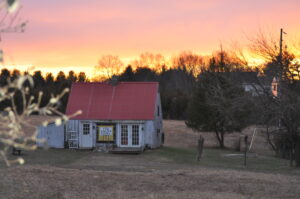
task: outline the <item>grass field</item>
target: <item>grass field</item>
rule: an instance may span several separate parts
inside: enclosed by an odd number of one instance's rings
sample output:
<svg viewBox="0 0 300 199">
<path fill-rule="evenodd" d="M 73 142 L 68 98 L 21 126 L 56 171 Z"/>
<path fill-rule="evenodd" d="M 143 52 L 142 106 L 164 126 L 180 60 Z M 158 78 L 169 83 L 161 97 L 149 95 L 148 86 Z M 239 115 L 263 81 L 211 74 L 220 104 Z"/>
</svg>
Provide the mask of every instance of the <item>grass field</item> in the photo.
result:
<svg viewBox="0 0 300 199">
<path fill-rule="evenodd" d="M 1 163 L 0 168 L 0 198 L 300 198 L 300 170 L 288 167 L 288 161 L 273 157 L 267 146 L 260 146 L 263 142 L 263 136 L 257 138 L 256 147 L 249 156 L 247 166 L 243 166 L 243 157 L 238 155 L 227 156 L 240 153 L 233 150 L 233 142 L 239 138 L 239 134 L 233 134 L 228 137 L 226 142 L 227 150 L 216 149 L 216 143 L 212 133 L 202 133 L 206 141 L 201 162 L 196 162 L 196 152 L 195 147 L 198 134 L 186 128 L 183 122 L 177 121 L 164 121 L 164 130 L 166 134 L 166 143 L 164 147 L 154 150 L 149 150 L 139 155 L 122 155 L 102 153 L 97 151 L 61 150 L 55 149 L 45 150 L 41 149 L 31 152 L 25 152 L 22 157 L 26 160 L 26 164 L 22 166 L 15 166 L 7 168 Z M 243 133 L 251 133 L 250 129 Z M 254 152 L 260 149 L 259 153 Z"/>
</svg>

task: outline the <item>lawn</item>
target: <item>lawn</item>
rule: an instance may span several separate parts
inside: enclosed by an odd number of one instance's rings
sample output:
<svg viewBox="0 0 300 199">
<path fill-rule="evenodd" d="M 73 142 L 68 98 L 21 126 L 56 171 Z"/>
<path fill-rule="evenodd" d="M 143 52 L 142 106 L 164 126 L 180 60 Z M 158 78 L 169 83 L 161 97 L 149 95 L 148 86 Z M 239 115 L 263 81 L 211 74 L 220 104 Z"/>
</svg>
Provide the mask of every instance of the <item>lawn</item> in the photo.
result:
<svg viewBox="0 0 300 199">
<path fill-rule="evenodd" d="M 0 168 L 0 198 L 109 198 L 217 198 L 298 198 L 300 191 L 300 180 L 299 169 L 290 168 L 287 161 L 271 157 L 257 156 L 249 156 L 247 168 L 243 166 L 243 159 L 239 157 L 224 157 L 224 155 L 237 152 L 212 148 L 205 148 L 203 156 L 200 162 L 196 162 L 196 153 L 194 148 L 163 147 L 155 150 L 150 150 L 138 155 L 108 154 L 95 151 L 63 150 L 52 149 L 46 150 L 38 150 L 31 152 L 25 152 L 23 156 L 26 160 L 26 164 L 22 166 L 4 167 Z"/>
<path fill-rule="evenodd" d="M 26 165 L 44 165 L 67 168 L 70 167 L 83 168 L 87 167 L 96 169 L 105 167 L 103 166 L 109 162 L 109 166 L 104 170 L 118 170 L 119 164 L 126 165 L 127 168 L 133 168 L 139 166 L 141 168 L 149 162 L 157 169 L 163 169 L 165 165 L 172 165 L 172 168 L 199 168 L 203 167 L 207 168 L 224 169 L 229 169 L 241 171 L 248 171 L 279 174 L 300 175 L 300 169 L 293 168 L 289 167 L 289 161 L 271 156 L 266 156 L 250 153 L 247 157 L 247 166 L 244 166 L 244 158 L 243 153 L 230 150 L 223 150 L 216 148 L 204 148 L 203 155 L 200 161 L 196 161 L 197 154 L 195 147 L 177 147 L 165 146 L 155 150 L 150 150 L 138 155 L 127 155 L 107 154 L 89 150 L 76 150 L 54 149 L 45 150 L 41 149 L 34 151 L 23 152 L 21 157 L 23 157 L 26 161 Z M 2 162 L 1 167 L 5 169 L 5 165 Z M 16 156 L 9 155 L 10 158 L 15 158 Z M 151 166 L 147 168 L 152 168 Z"/>
<path fill-rule="evenodd" d="M 244 166 L 244 157 L 243 153 L 230 150 L 223 150 L 215 148 L 204 148 L 202 157 L 200 161 L 196 161 L 197 153 L 195 148 L 182 148 L 168 147 L 164 147 L 152 152 L 151 156 L 152 155 L 163 157 L 173 161 L 175 163 L 183 164 L 197 167 L 204 167 L 224 169 L 229 169 L 245 171 L 249 171 L 269 173 L 278 173 L 295 175 L 300 175 L 300 169 L 293 168 L 289 167 L 289 161 L 284 159 L 276 158 L 277 157 L 259 155 L 251 153 L 247 154 L 247 164 L 248 165 Z"/>
<path fill-rule="evenodd" d="M 196 143 L 198 134 L 186 128 L 183 122 L 177 121 L 164 121 L 166 137 L 165 146 L 154 150 L 148 150 L 139 155 L 119 154 L 111 154 L 88 150 L 77 150 L 55 149 L 30 151 L 22 153 L 22 157 L 26 160 L 25 165 L 15 165 L 9 168 L 2 163 L 0 167 L 0 198 L 59 198 L 63 199 L 92 198 L 222 198 L 299 198 L 300 192 L 300 169 L 290 168 L 287 160 L 276 158 L 267 150 L 263 145 L 263 137 L 257 137 L 256 148 L 249 156 L 245 168 L 241 153 L 234 151 L 231 145 L 238 138 L 239 134 L 234 134 L 227 138 L 225 151 L 217 148 L 211 133 L 202 133 L 206 140 L 203 156 L 200 162 L 196 162 Z M 9 155 L 9 158 L 16 158 L 16 156 Z"/>
</svg>

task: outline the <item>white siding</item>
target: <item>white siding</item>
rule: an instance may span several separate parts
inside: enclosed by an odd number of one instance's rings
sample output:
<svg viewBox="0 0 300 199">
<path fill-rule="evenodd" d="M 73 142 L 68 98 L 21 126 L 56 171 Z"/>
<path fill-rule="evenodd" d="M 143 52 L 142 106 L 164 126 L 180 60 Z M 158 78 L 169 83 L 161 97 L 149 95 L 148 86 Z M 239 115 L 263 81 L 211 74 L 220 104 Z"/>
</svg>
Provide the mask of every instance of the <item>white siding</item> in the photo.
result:
<svg viewBox="0 0 300 199">
<path fill-rule="evenodd" d="M 154 122 L 153 120 L 149 120 L 145 122 L 145 126 L 144 130 L 145 128 L 144 133 L 145 131 L 144 135 L 145 133 L 144 139 L 145 137 L 144 141 L 145 139 L 145 145 L 149 146 L 151 148 L 155 148 L 154 141 L 153 142 L 154 137 L 153 139 L 154 135 L 153 137 L 154 133 Z"/>
<path fill-rule="evenodd" d="M 80 121 L 76 120 L 69 120 L 66 125 L 66 130 L 67 132 L 72 131 L 78 131 L 78 122 Z"/>
<path fill-rule="evenodd" d="M 64 125 L 57 126 L 54 124 L 49 124 L 49 125 L 45 127 L 41 126 L 37 129 L 39 130 L 37 138 L 42 139 L 46 139 L 47 143 L 48 146 L 54 148 L 64 148 Z M 39 143 L 38 142 L 38 146 L 43 147 L 44 145 L 45 144 Z"/>
<path fill-rule="evenodd" d="M 157 96 L 155 111 L 154 129 L 153 142 L 154 148 L 160 147 L 162 144 L 161 140 L 162 140 L 163 127 L 162 120 L 162 109 L 161 104 L 160 93 L 158 93 Z M 157 133 L 157 132 L 159 128 L 160 133 Z"/>
<path fill-rule="evenodd" d="M 96 147 L 96 143 L 97 137 L 96 139 L 97 134 L 96 136 L 97 126 L 95 122 L 92 122 L 91 129 L 92 127 L 91 131 L 93 138 L 93 147 Z"/>
<path fill-rule="evenodd" d="M 120 124 L 130 124 L 128 125 L 136 124 L 140 124 L 140 146 L 143 147 L 147 146 L 151 148 L 158 148 L 161 144 L 162 122 L 162 112 L 160 104 L 160 98 L 158 95 L 157 102 L 155 108 L 155 120 L 128 120 L 124 121 L 120 120 L 116 121 L 94 120 L 87 121 L 91 123 L 90 130 L 93 137 L 93 147 L 97 147 L 96 136 L 96 132 L 97 128 L 96 123 L 107 123 L 111 122 L 116 124 L 116 143 L 119 148 L 120 146 L 120 128 Z M 78 147 L 82 146 L 81 139 L 81 123 L 87 120 L 69 120 L 65 126 L 66 135 L 64 139 L 64 125 L 58 128 L 52 127 L 39 127 L 39 132 L 38 137 L 46 139 L 51 147 L 62 148 L 64 147 L 64 140 L 68 141 L 70 132 L 77 134 L 78 140 Z M 160 116 L 157 116 L 157 103 L 159 106 Z M 161 133 L 157 137 L 157 128 L 161 129 Z M 49 132 L 58 132 L 58 131 L 62 133 L 46 133 Z M 51 137 L 47 136 L 51 134 Z"/>
<path fill-rule="evenodd" d="M 162 138 L 163 129 L 162 122 L 162 109 L 161 104 L 160 95 L 158 92 L 157 96 L 155 108 L 155 111 L 154 120 L 150 120 L 146 121 L 145 126 L 145 145 L 147 145 L 151 148 L 156 148 L 161 146 L 162 144 L 161 140 Z M 157 132 L 159 128 L 160 132 L 158 135 Z"/>
<path fill-rule="evenodd" d="M 38 132 L 37 139 L 43 139 L 43 140 L 48 142 L 47 130 L 45 129 L 48 127 L 40 126 L 38 128 Z M 44 144 L 45 143 L 37 142 L 37 146 L 39 147 L 43 147 L 46 145 Z"/>
<path fill-rule="evenodd" d="M 66 141 L 68 141 L 69 147 L 72 148 L 78 148 L 79 144 L 79 120 L 69 120 L 66 125 Z M 75 136 L 71 136 L 72 133 Z M 78 138 L 76 139 L 73 138 Z M 69 140 L 70 139 L 72 140 Z"/>
</svg>

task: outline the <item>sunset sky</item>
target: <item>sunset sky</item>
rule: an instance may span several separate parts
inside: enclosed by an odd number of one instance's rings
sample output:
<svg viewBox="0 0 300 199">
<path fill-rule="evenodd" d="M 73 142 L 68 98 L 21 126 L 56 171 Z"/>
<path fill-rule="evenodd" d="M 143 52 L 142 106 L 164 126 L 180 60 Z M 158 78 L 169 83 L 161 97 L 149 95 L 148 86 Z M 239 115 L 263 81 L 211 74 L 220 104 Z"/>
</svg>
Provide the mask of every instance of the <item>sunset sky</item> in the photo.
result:
<svg viewBox="0 0 300 199">
<path fill-rule="evenodd" d="M 167 57 L 173 56 L 183 51 L 189 51 L 205 55 L 209 54 L 218 49 L 221 42 L 227 48 L 236 42 L 243 46 L 248 42 L 247 38 L 252 36 L 260 30 L 278 35 L 281 27 L 288 33 L 286 37 L 290 40 L 299 38 L 300 0 L 209 0 L 205 1 L 195 0 L 84 0 L 41 0 L 37 1 L 27 0 L 21 0 L 23 7 L 20 14 L 22 20 L 29 20 L 25 33 L 19 33 L 1 34 L 1 47 L 4 52 L 4 62 L 1 67 L 25 69 L 33 66 L 35 70 L 41 69 L 44 73 L 50 71 L 55 73 L 60 70 L 68 71 L 70 70 L 87 72 L 90 77 L 92 74 L 92 70 L 102 55 L 112 54 L 118 56 L 126 63 L 145 52 L 159 53 Z"/>
</svg>

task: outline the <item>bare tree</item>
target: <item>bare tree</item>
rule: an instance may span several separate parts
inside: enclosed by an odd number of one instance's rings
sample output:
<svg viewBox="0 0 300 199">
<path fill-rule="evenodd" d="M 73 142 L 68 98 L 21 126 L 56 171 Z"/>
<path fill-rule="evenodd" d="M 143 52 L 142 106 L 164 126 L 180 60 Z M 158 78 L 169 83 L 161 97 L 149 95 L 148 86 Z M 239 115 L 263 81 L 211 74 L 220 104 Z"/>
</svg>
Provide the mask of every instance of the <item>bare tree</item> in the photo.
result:
<svg viewBox="0 0 300 199">
<path fill-rule="evenodd" d="M 1 41 L 1 34 L 4 33 L 21 33 L 25 31 L 25 26 L 26 28 L 27 21 L 25 21 L 20 18 L 20 12 L 22 7 L 20 5 L 18 0 L 0 0 L 0 43 Z M 4 54 L 2 49 L 0 49 L 0 62 L 3 62 L 3 54 Z"/>
<path fill-rule="evenodd" d="M 155 54 L 147 52 L 141 54 L 138 59 L 134 60 L 132 63 L 133 68 L 135 69 L 140 68 L 144 68 L 146 67 L 151 69 L 154 70 L 159 73 L 162 71 L 163 67 L 167 65 L 167 62 L 163 55 L 159 54 Z"/>
<path fill-rule="evenodd" d="M 277 154 L 282 154 L 290 159 L 290 164 L 292 167 L 295 157 L 300 157 L 300 120 L 299 122 L 300 114 L 300 68 L 300 64 L 296 56 L 287 48 L 277 48 L 275 40 L 259 35 L 253 43 L 251 47 L 254 53 L 256 53 L 265 57 L 267 61 L 264 70 L 265 74 L 270 79 L 275 78 L 278 84 L 274 85 L 277 90 L 278 95 L 274 96 L 271 92 L 264 92 L 264 95 L 260 99 L 261 111 L 263 120 L 261 122 L 267 126 L 267 137 L 268 141 Z M 296 162 L 296 166 L 300 166 L 300 160 Z M 280 42 L 279 46 L 283 46 L 281 37 Z M 282 37 L 282 29 L 281 31 L 281 35 Z"/>
<path fill-rule="evenodd" d="M 195 76 L 196 76 L 202 72 L 206 67 L 205 59 L 201 56 L 188 51 L 184 52 L 183 52 L 173 59 L 173 65 L 176 67 L 187 70 L 187 71 Z"/>
<path fill-rule="evenodd" d="M 231 48 L 227 50 L 226 51 L 231 59 L 231 62 L 236 64 L 239 68 L 243 67 L 245 71 L 253 71 L 253 67 L 250 67 L 249 65 L 249 61 L 247 57 L 246 56 L 245 51 L 236 41 L 235 43 L 231 43 L 233 44 L 229 47 Z"/>
<path fill-rule="evenodd" d="M 278 55 L 279 49 L 277 42 L 277 40 L 272 35 L 268 35 L 261 30 L 253 37 L 248 39 L 250 43 L 249 46 L 250 51 L 256 55 L 257 55 L 268 61 L 270 61 L 275 60 Z"/>
<path fill-rule="evenodd" d="M 97 66 L 95 66 L 95 72 L 96 74 L 94 80 L 101 80 L 112 79 L 110 78 L 114 75 L 118 75 L 121 71 L 123 68 L 123 64 L 121 60 L 120 60 L 118 56 L 109 55 L 105 55 L 104 57 L 103 55 L 99 61 Z"/>
</svg>

